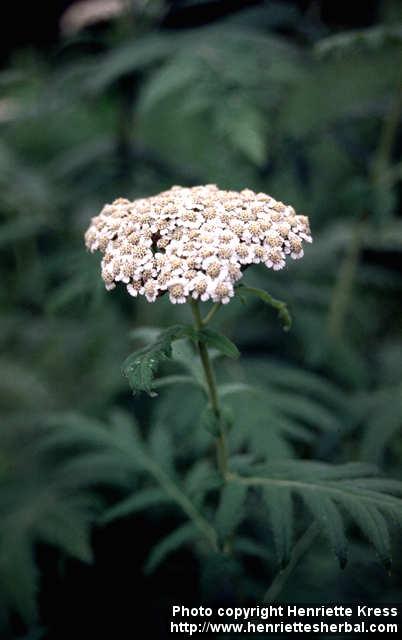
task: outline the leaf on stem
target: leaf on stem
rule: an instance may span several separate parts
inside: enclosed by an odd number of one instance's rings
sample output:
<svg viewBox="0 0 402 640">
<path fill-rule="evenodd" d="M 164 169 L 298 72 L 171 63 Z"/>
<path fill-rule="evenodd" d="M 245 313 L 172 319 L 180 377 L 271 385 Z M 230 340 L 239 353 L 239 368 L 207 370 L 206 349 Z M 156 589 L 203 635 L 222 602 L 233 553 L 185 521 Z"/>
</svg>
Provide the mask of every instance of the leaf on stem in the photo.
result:
<svg viewBox="0 0 402 640">
<path fill-rule="evenodd" d="M 152 573 L 168 555 L 176 551 L 181 547 L 186 544 L 193 542 L 198 539 L 199 534 L 192 522 L 188 522 L 176 528 L 173 532 L 169 534 L 154 546 L 146 562 L 144 569 L 146 574 Z"/>
<path fill-rule="evenodd" d="M 156 373 L 161 363 L 171 357 L 172 353 L 172 343 L 176 340 L 186 337 L 195 339 L 195 331 L 191 326 L 185 325 L 174 325 L 161 333 L 155 342 L 132 353 L 125 361 L 122 366 L 122 372 L 127 378 L 134 393 L 141 391 L 145 391 L 151 396 L 156 394 L 152 389 L 152 384 Z"/>
<path fill-rule="evenodd" d="M 218 437 L 220 432 L 220 420 L 219 416 L 215 413 L 210 405 L 207 405 L 204 409 L 201 415 L 200 420 L 200 428 L 204 429 L 214 437 Z"/>
<path fill-rule="evenodd" d="M 225 336 L 211 329 L 205 329 L 200 330 L 197 334 L 198 340 L 213 348 L 217 349 L 219 352 L 228 357 L 235 359 L 239 357 L 240 353 L 238 349 L 234 343 Z"/>
<path fill-rule="evenodd" d="M 227 484 L 222 491 L 219 505 L 217 510 L 215 523 L 218 534 L 221 540 L 225 540 L 228 536 L 232 534 L 245 516 L 244 505 L 247 495 L 248 487 L 240 484 Z"/>
<path fill-rule="evenodd" d="M 236 292 L 239 297 L 243 299 L 242 293 L 253 295 L 257 297 L 267 304 L 276 309 L 284 330 L 287 331 L 291 328 L 292 319 L 286 303 L 275 298 L 262 289 L 251 287 L 241 284 L 236 287 Z"/>
<path fill-rule="evenodd" d="M 263 499 L 267 507 L 269 514 L 269 518 L 279 565 L 283 568 L 289 560 L 292 548 L 294 523 L 293 505 L 291 491 L 281 488 L 267 486 L 263 488 Z"/>
<path fill-rule="evenodd" d="M 137 491 L 106 511 L 100 519 L 100 524 L 107 524 L 116 519 L 127 517 L 146 509 L 164 504 L 169 503 L 169 497 L 159 488 L 150 487 Z"/>
<path fill-rule="evenodd" d="M 283 539 L 289 540 L 292 526 L 289 496 L 300 498 L 324 535 L 328 538 L 339 560 L 341 567 L 345 566 L 347 559 L 348 542 L 347 537 L 347 524 L 351 521 L 374 547 L 382 563 L 389 569 L 391 561 L 391 550 L 390 531 L 392 523 L 402 526 L 402 483 L 378 476 L 372 466 L 357 463 L 340 465 L 334 465 L 305 461 L 284 461 L 275 463 L 256 471 L 259 475 L 233 477 L 233 482 L 261 488 L 270 507 L 272 526 L 280 558 L 289 551 L 283 547 Z M 284 508 L 279 518 L 279 508 Z M 285 510 L 285 498 L 288 505 Z"/>
<path fill-rule="evenodd" d="M 232 409 L 225 405 L 221 406 L 219 414 L 218 416 L 209 404 L 204 409 L 201 415 L 200 422 L 200 426 L 213 436 L 218 437 L 222 430 L 230 428 L 232 426 L 234 418 Z"/>
</svg>

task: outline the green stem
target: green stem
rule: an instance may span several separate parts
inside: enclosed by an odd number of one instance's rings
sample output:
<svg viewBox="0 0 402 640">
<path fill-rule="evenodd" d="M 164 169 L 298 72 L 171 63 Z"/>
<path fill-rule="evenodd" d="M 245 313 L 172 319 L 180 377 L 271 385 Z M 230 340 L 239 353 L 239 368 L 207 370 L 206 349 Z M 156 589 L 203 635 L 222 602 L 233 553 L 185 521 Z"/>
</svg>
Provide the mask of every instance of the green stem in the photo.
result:
<svg viewBox="0 0 402 640">
<path fill-rule="evenodd" d="M 318 534 L 318 527 L 314 522 L 298 540 L 293 548 L 289 561 L 285 568 L 276 575 L 262 599 L 263 603 L 270 603 L 276 600 L 285 585 L 291 574 L 301 559 L 310 548 Z"/>
<path fill-rule="evenodd" d="M 202 321 L 202 323 L 204 326 L 208 324 L 214 316 L 219 309 L 221 308 L 221 304 L 218 302 L 219 303 L 215 303 L 207 314 Z"/>
<path fill-rule="evenodd" d="M 321 484 L 318 482 L 303 480 L 284 479 L 272 477 L 254 476 L 241 476 L 236 473 L 229 472 L 226 478 L 227 482 L 232 482 L 249 486 L 275 486 L 279 488 L 286 488 L 313 491 L 317 493 L 322 493 L 326 495 L 330 493 L 332 497 L 342 499 L 350 499 L 356 496 L 356 490 L 345 485 L 340 487 L 335 485 Z M 401 500 L 394 495 L 377 495 L 372 492 L 365 495 L 360 495 L 359 500 L 368 504 L 376 504 L 384 506 L 397 507 Z"/>
<path fill-rule="evenodd" d="M 332 295 L 328 317 L 328 333 L 333 338 L 339 338 L 342 334 L 349 301 L 351 297 L 360 255 L 363 233 L 365 222 L 360 220 L 354 227 L 352 231 L 352 235 L 345 255 L 341 263 L 337 279 Z"/>
<path fill-rule="evenodd" d="M 228 456 L 226 439 L 223 422 L 221 418 L 221 412 L 215 377 L 207 346 L 200 340 L 197 344 L 200 357 L 203 368 L 210 404 L 219 424 L 220 433 L 216 440 L 217 460 L 219 469 L 223 478 L 226 480 L 228 473 Z M 208 316 L 212 317 L 212 311 L 206 316 L 205 320 L 202 320 L 198 302 L 192 299 L 190 302 L 194 319 L 195 327 L 198 332 L 204 327 L 209 319 Z"/>
<path fill-rule="evenodd" d="M 352 236 L 339 270 L 332 297 L 328 314 L 328 332 L 331 337 L 341 337 L 348 306 L 351 297 L 363 241 L 364 234 L 365 220 L 360 220 L 355 225 Z M 374 188 L 381 188 L 388 171 L 394 143 L 398 129 L 402 107 L 402 83 L 398 82 L 398 88 L 389 111 L 384 119 L 376 152 L 370 175 L 371 182 Z"/>
<path fill-rule="evenodd" d="M 214 551 L 218 551 L 218 542 L 216 533 L 214 529 L 204 517 L 194 506 L 191 501 L 160 467 L 149 460 L 148 469 L 168 495 L 181 507 L 184 512 L 206 538 L 210 546 Z"/>
<path fill-rule="evenodd" d="M 386 172 L 390 163 L 393 147 L 399 124 L 402 107 L 402 74 L 400 74 L 400 82 L 398 82 L 398 89 L 386 118 L 384 120 L 381 132 L 378 148 L 372 171 L 372 179 L 374 183 L 380 182 L 383 177 L 384 172 Z"/>
</svg>

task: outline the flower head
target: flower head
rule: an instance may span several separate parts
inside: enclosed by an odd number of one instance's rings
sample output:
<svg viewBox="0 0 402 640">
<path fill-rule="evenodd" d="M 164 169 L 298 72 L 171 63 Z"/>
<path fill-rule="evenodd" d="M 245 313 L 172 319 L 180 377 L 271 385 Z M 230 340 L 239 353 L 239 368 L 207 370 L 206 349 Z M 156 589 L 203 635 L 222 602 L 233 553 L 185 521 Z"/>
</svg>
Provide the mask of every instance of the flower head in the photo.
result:
<svg viewBox="0 0 402 640">
<path fill-rule="evenodd" d="M 85 235 L 86 246 L 92 251 L 99 250 L 104 254 L 102 261 L 102 277 L 108 290 L 113 289 L 118 281 L 124 283 L 131 296 L 143 295 L 150 303 L 167 292 L 171 303 L 184 303 L 190 295 L 195 299 L 227 303 L 234 294 L 234 285 L 242 277 L 244 268 L 251 264 L 263 263 L 269 268 L 277 270 L 285 266 L 287 258 L 297 259 L 303 257 L 303 241 L 312 242 L 307 216 L 297 215 L 293 208 L 277 201 L 269 195 L 246 189 L 240 192 L 220 190 L 215 184 L 188 188 L 174 187 L 155 196 L 132 201 L 120 198 L 105 206 L 98 216 L 94 217 Z"/>
</svg>

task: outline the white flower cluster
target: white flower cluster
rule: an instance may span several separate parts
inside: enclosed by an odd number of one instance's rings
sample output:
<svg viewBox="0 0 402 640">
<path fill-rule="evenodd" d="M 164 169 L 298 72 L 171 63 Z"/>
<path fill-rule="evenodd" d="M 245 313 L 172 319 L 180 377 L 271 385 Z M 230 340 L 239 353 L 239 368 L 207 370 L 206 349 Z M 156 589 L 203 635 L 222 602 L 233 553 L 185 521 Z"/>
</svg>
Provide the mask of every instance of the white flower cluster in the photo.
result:
<svg viewBox="0 0 402 640">
<path fill-rule="evenodd" d="M 277 201 L 268 195 L 247 189 L 240 192 L 220 190 L 215 184 L 188 188 L 174 187 L 153 197 L 130 201 L 121 198 L 105 206 L 99 215 L 93 218 L 85 236 L 86 245 L 91 251 L 100 250 L 104 255 L 102 261 L 102 276 L 107 289 L 113 289 L 117 282 L 124 282 L 131 296 L 144 295 L 150 303 L 167 291 L 172 303 L 184 303 L 190 295 L 195 299 L 227 303 L 234 294 L 234 285 L 242 276 L 242 271 L 248 264 L 261 263 L 274 270 L 283 269 L 287 255 L 296 260 L 303 256 L 303 241 L 312 242 L 307 216 L 297 215 L 293 208 Z"/>
</svg>

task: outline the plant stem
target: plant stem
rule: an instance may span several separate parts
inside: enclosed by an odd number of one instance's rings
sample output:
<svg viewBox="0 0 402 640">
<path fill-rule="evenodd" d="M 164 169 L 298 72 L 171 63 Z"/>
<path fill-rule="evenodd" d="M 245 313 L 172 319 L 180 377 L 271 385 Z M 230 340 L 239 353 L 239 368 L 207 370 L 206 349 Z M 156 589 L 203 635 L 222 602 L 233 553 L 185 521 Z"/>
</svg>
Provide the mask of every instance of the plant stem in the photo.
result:
<svg viewBox="0 0 402 640">
<path fill-rule="evenodd" d="M 348 306 L 352 293 L 361 250 L 362 237 L 365 224 L 365 221 L 360 221 L 354 226 L 346 253 L 341 263 L 337 279 L 332 295 L 328 317 L 328 333 L 333 338 L 337 338 L 342 335 L 344 323 L 347 313 Z"/>
<path fill-rule="evenodd" d="M 285 568 L 276 575 L 264 596 L 262 601 L 265 603 L 269 603 L 275 601 L 286 583 L 291 574 L 301 559 L 310 548 L 315 539 L 318 534 L 318 528 L 314 522 L 297 541 L 294 547 L 289 561 Z"/>
<path fill-rule="evenodd" d="M 362 218 L 355 224 L 349 244 L 339 270 L 332 297 L 328 314 L 328 332 L 331 337 L 336 338 L 341 336 L 352 292 L 364 237 L 364 231 L 366 224 L 366 220 Z M 370 180 L 374 189 L 380 187 L 386 183 L 394 142 L 398 131 L 402 106 L 402 83 L 398 82 L 396 93 L 392 102 L 391 107 L 383 121 L 376 153 L 370 174 Z"/>
<path fill-rule="evenodd" d="M 217 461 L 222 477 L 226 480 L 228 473 L 228 458 L 226 438 L 221 413 L 215 377 L 207 346 L 202 341 L 197 341 L 198 349 L 204 372 L 208 393 L 211 408 L 217 419 L 219 426 L 219 435 L 216 439 Z M 212 314 L 213 308 L 203 321 L 202 319 L 198 302 L 192 299 L 190 302 L 194 319 L 195 327 L 199 332 L 203 328 L 214 314 Z"/>
<path fill-rule="evenodd" d="M 168 495 L 181 507 L 184 512 L 206 538 L 210 546 L 214 551 L 218 551 L 218 542 L 216 533 L 214 529 L 199 511 L 195 507 L 191 501 L 158 465 L 149 460 L 148 465 L 148 469 Z"/>
<path fill-rule="evenodd" d="M 215 303 L 207 314 L 202 321 L 202 325 L 206 325 L 209 323 L 221 306 L 222 305 L 218 302 L 219 303 Z"/>
<path fill-rule="evenodd" d="M 393 147 L 399 124 L 402 107 L 402 74 L 401 72 L 398 84 L 398 88 L 393 100 L 389 113 L 383 122 L 380 138 L 374 163 L 372 170 L 372 179 L 374 183 L 381 181 L 384 173 L 387 170 L 390 163 Z"/>
</svg>

